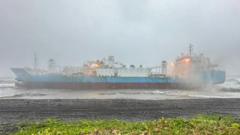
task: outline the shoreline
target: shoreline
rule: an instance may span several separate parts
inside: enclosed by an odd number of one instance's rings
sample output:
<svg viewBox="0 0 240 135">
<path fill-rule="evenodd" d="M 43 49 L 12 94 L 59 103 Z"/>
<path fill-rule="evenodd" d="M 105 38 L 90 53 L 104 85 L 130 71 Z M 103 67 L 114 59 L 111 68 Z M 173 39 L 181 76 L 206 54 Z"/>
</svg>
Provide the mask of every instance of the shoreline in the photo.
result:
<svg viewBox="0 0 240 135">
<path fill-rule="evenodd" d="M 106 120 L 115 119 L 130 121 L 138 121 L 155 120 L 159 119 L 163 117 L 168 118 L 173 118 L 177 117 L 190 118 L 199 115 L 217 115 L 232 116 L 239 120 L 240 112 L 240 98 L 236 99 L 221 99 L 214 98 L 216 99 L 187 99 L 165 100 L 136 100 L 114 99 L 46 99 L 0 99 L 0 134 L 6 135 L 10 133 L 15 133 L 18 129 L 19 131 L 18 124 L 32 122 L 40 122 L 49 118 L 53 118 L 65 121 L 75 121 L 83 119 L 95 120 L 104 119 Z"/>
<path fill-rule="evenodd" d="M 0 124 L 13 124 L 25 121 L 39 121 L 50 118 L 55 118 L 63 120 L 67 120 L 92 119 L 116 119 L 132 121 L 137 121 L 158 119 L 162 117 L 190 117 L 202 114 L 214 114 L 238 116 L 240 115 L 240 99 L 221 99 L 215 98 L 217 99 L 188 99 L 166 100 L 137 100 L 115 99 L 51 99 L 47 100 L 43 99 L 35 99 L 31 100 L 27 99 L 0 99 Z"/>
</svg>

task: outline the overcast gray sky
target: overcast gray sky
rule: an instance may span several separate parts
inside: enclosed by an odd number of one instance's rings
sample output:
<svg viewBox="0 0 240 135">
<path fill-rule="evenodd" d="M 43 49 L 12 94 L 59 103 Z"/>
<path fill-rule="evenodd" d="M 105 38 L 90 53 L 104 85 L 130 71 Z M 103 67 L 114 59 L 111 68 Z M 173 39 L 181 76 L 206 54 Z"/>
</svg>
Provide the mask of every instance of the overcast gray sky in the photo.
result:
<svg viewBox="0 0 240 135">
<path fill-rule="evenodd" d="M 186 50 L 189 43 L 195 44 L 195 51 L 202 52 L 211 57 L 216 62 L 223 66 L 230 73 L 239 73 L 240 66 L 239 62 L 240 54 L 240 0 L 0 0 L 0 76 L 11 76 L 10 67 L 32 66 L 34 51 L 38 54 L 41 66 L 46 65 L 48 58 L 54 58 L 59 65 L 80 65 L 86 60 L 99 58 L 110 55 L 114 55 L 118 59 L 124 63 L 133 64 L 155 65 L 166 59 L 173 59 L 182 52 Z"/>
</svg>

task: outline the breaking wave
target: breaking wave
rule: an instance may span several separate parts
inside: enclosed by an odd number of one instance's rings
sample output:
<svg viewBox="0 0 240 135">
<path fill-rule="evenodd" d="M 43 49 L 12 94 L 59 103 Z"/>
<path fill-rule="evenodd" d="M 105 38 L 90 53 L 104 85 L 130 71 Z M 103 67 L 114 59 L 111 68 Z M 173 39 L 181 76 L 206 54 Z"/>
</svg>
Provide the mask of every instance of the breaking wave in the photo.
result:
<svg viewBox="0 0 240 135">
<path fill-rule="evenodd" d="M 14 79 L 6 78 L 2 78 L 4 79 L 0 79 L 0 88 L 11 88 L 15 87 L 15 83 Z"/>
<path fill-rule="evenodd" d="M 15 94 L 13 95 L 0 97 L 1 98 L 18 98 L 31 97 L 38 97 L 45 96 L 48 94 L 34 93 L 25 93 L 23 94 Z"/>
<path fill-rule="evenodd" d="M 236 78 L 231 78 L 227 79 L 225 83 L 218 86 L 222 89 L 220 90 L 227 91 L 231 91 L 240 92 L 240 77 L 234 77 Z"/>
</svg>

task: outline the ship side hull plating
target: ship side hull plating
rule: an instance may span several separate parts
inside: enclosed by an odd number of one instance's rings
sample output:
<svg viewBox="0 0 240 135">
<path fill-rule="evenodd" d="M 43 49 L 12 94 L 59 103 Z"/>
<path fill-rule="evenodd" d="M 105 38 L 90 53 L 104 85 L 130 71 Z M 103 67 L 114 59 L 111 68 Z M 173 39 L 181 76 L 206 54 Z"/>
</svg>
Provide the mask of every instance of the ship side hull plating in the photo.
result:
<svg viewBox="0 0 240 135">
<path fill-rule="evenodd" d="M 173 89 L 189 87 L 202 87 L 202 84 L 214 84 L 223 83 L 225 80 L 225 71 L 214 71 L 210 73 L 204 73 L 202 79 L 203 80 L 201 84 L 192 84 L 188 82 L 183 82 L 179 79 L 167 77 L 105 77 L 89 76 L 73 75 L 69 76 L 61 74 L 32 74 L 27 71 L 23 68 L 15 68 L 11 70 L 16 74 L 17 78 L 16 86 L 19 87 L 29 88 L 34 89 L 34 88 L 39 89 Z"/>
<path fill-rule="evenodd" d="M 178 87 L 174 84 L 164 83 L 126 83 L 87 83 L 56 83 L 38 82 L 25 82 L 23 83 L 16 83 L 16 86 L 21 88 L 38 89 L 68 89 L 83 90 L 87 90 L 91 89 L 93 90 L 110 89 L 174 89 Z"/>
</svg>

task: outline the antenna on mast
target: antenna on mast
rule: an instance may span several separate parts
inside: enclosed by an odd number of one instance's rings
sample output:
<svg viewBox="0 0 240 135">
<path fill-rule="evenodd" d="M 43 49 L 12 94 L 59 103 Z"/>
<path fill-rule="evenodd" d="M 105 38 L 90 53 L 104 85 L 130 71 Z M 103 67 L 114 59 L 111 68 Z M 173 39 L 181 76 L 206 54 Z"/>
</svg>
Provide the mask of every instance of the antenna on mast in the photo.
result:
<svg viewBox="0 0 240 135">
<path fill-rule="evenodd" d="M 194 47 L 191 43 L 189 46 L 189 55 L 192 56 L 193 52 L 193 47 Z"/>
<path fill-rule="evenodd" d="M 38 57 L 36 53 L 34 53 L 34 69 L 37 69 L 38 67 Z"/>
</svg>

